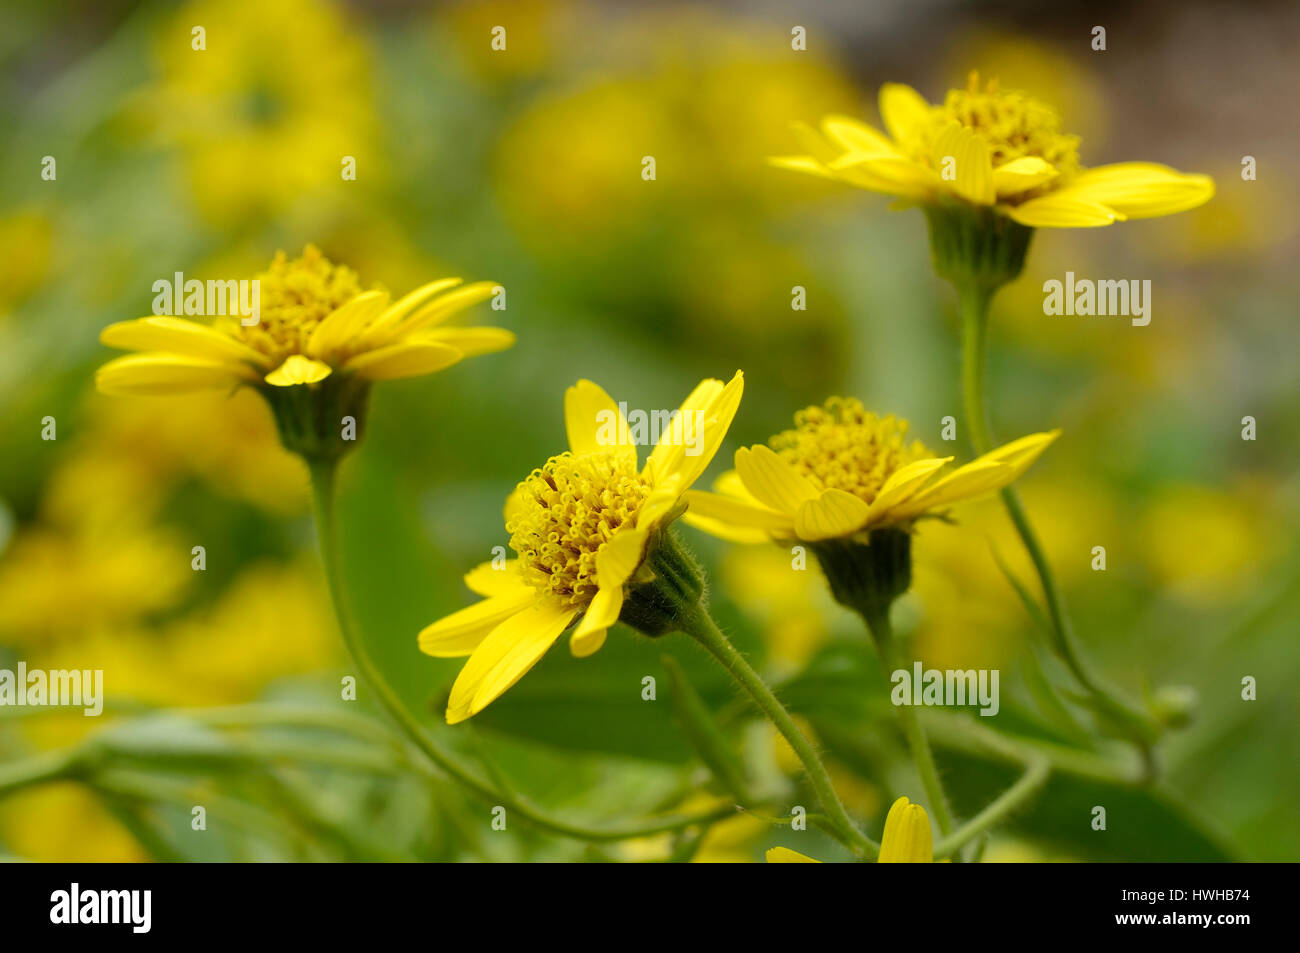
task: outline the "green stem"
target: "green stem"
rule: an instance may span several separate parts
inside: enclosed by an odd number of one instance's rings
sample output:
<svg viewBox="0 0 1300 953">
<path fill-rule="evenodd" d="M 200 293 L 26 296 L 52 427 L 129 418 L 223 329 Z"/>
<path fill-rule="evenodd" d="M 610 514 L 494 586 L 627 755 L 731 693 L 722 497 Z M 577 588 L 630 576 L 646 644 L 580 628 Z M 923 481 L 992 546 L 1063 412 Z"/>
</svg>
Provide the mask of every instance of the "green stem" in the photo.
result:
<svg viewBox="0 0 1300 953">
<path fill-rule="evenodd" d="M 1046 758 L 1039 756 L 1028 763 L 1025 772 L 1019 780 L 988 805 L 985 809 L 956 831 L 943 839 L 935 846 L 934 855 L 937 859 L 950 856 L 967 843 L 1002 821 L 1006 816 L 1019 807 L 1037 792 L 1046 782 L 1050 774 L 1050 764 Z"/>
<path fill-rule="evenodd" d="M 410 740 L 437 768 L 489 803 L 505 807 L 507 811 L 550 833 L 584 841 L 609 842 L 680 830 L 693 825 L 708 825 L 735 814 L 735 807 L 728 804 L 700 814 L 671 816 L 616 828 L 590 829 L 552 818 L 515 797 L 495 789 L 463 767 L 432 740 L 417 719 L 410 713 L 370 657 L 356 630 L 346 606 L 335 516 L 336 462 L 327 460 L 309 461 L 314 512 L 326 578 L 342 638 L 356 668 L 381 704 Z"/>
<path fill-rule="evenodd" d="M 826 814 L 834 835 L 861 856 L 876 857 L 880 847 L 858 829 L 843 806 L 814 747 L 796 724 L 790 714 L 744 657 L 726 637 L 705 609 L 698 607 L 694 613 L 681 620 L 681 629 L 701 644 L 744 690 L 790 745 L 800 760 Z"/>
<path fill-rule="evenodd" d="M 1017 491 L 1010 486 L 1000 491 L 1004 505 L 1039 579 L 1050 622 L 1054 649 L 1080 685 L 1110 708 L 1121 710 L 1136 723 L 1146 723 L 1150 720 L 1121 702 L 1089 669 L 1076 646 L 1073 630 L 1058 583 Z M 972 447 L 977 454 L 989 453 L 993 444 L 984 389 L 989 309 L 994 290 L 973 282 L 957 282 L 962 330 L 961 382 L 965 417 Z M 1150 745 L 1148 739 L 1135 734 L 1134 739 L 1150 764 Z"/>
<path fill-rule="evenodd" d="M 941 833 L 948 836 L 953 826 L 952 816 L 928 739 L 919 721 L 916 709 L 913 705 L 898 705 L 897 709 L 903 731 L 916 768 Z M 888 670 L 908 670 L 908 665 L 893 635 L 887 607 L 865 620 L 880 651 L 881 657 Z"/>
</svg>

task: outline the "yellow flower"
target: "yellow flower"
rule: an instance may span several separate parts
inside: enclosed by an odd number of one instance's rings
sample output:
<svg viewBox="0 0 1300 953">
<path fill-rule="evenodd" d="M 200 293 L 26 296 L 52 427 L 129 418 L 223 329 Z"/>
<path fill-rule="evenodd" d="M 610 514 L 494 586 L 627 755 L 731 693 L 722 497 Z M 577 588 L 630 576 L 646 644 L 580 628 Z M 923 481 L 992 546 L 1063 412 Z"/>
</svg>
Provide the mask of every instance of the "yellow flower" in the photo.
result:
<svg viewBox="0 0 1300 953">
<path fill-rule="evenodd" d="M 924 515 L 1004 487 L 1024 472 L 1059 434 L 1059 430 L 1027 436 L 1000 447 L 938 479 L 932 479 L 953 457 L 937 457 L 917 441 L 905 443 L 907 423 L 892 416 L 880 417 L 865 410 L 858 400 L 831 397 L 823 407 L 809 407 L 795 415 L 796 427 L 773 437 L 767 444 L 739 449 L 735 456 L 735 470 L 723 474 L 714 485 L 718 492 L 689 491 L 686 522 L 724 538 L 745 542 L 795 538 L 812 542 L 853 536 L 884 527 L 905 528 Z"/>
<path fill-rule="evenodd" d="M 782 847 L 773 847 L 766 851 L 765 855 L 767 863 L 822 863 L 820 861 L 788 848 Z"/>
<path fill-rule="evenodd" d="M 301 258 L 291 261 L 281 252 L 259 277 L 261 303 L 259 320 L 248 327 L 237 317 L 219 318 L 209 325 L 174 317 L 148 317 L 112 324 L 100 334 L 103 344 L 141 353 L 118 358 L 98 369 L 98 389 L 109 394 L 170 394 L 213 389 L 231 390 L 243 384 L 283 388 L 320 382 L 334 373 L 370 381 L 417 376 L 446 368 L 465 357 L 502 350 L 514 343 L 514 334 L 501 328 L 445 328 L 436 326 L 456 312 L 491 297 L 495 284 L 480 282 L 460 287 L 461 278 L 448 278 L 426 284 L 392 304 L 385 290 L 363 291 L 354 272 L 332 263 L 309 244 Z"/>
<path fill-rule="evenodd" d="M 897 799 L 888 812 L 882 837 L 878 863 L 933 863 L 932 834 L 929 819 L 924 809 L 918 804 L 910 803 L 908 797 L 904 796 Z"/>
<path fill-rule="evenodd" d="M 1214 196 L 1214 181 L 1205 175 L 1183 173 L 1155 163 L 1127 162 L 1084 169 L 1078 160 L 1078 138 L 1060 132 L 1056 110 L 1021 92 L 1000 89 L 994 80 L 981 90 L 974 72 L 966 89 L 950 90 L 942 105 L 931 105 L 915 90 L 903 84 L 887 84 L 881 88 L 879 108 L 888 136 L 850 117 L 831 115 L 822 120 L 820 133 L 805 126 L 797 127 L 810 154 L 772 159 L 774 165 L 822 176 L 927 205 L 946 197 L 998 212 L 1027 227 L 1098 227 L 1127 219 L 1161 216 L 1193 209 Z"/>
<path fill-rule="evenodd" d="M 679 412 L 687 430 L 666 428 L 644 466 L 638 470 L 637 453 L 619 407 L 601 387 L 584 379 L 566 391 L 565 414 L 570 451 L 551 458 L 518 486 L 506 508 L 506 525 L 516 557 L 498 569 L 488 562 L 465 576 L 466 586 L 486 599 L 426 627 L 419 635 L 420 650 L 437 657 L 470 657 L 453 686 L 446 716 L 452 725 L 478 713 L 520 679 L 580 615 L 569 645 L 575 657 L 587 657 L 604 645 L 607 629 L 619 619 L 630 588 L 649 580 L 648 559 L 661 546 L 661 532 L 682 511 L 681 498 L 708 466 L 734 418 L 744 387 L 739 370 L 729 383 L 705 379 L 685 400 Z"/>
</svg>

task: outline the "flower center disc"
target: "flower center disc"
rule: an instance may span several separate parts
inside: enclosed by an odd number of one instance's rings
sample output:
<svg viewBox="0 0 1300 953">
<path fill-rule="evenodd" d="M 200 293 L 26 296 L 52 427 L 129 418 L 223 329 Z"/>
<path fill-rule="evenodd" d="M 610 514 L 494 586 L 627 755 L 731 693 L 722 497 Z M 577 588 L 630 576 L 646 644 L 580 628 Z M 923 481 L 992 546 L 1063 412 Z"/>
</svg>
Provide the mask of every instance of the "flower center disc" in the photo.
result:
<svg viewBox="0 0 1300 953">
<path fill-rule="evenodd" d="M 652 487 L 637 471 L 634 458 L 611 449 L 577 456 L 567 452 L 554 457 L 518 485 L 514 508 L 507 522 L 511 548 L 519 555 L 522 577 L 540 591 L 547 592 L 574 605 L 584 605 L 597 594 L 596 557 L 599 550 L 623 525 L 633 523 Z"/>
<path fill-rule="evenodd" d="M 283 252 L 278 253 L 267 270 L 257 276 L 260 286 L 260 321 L 252 326 L 237 325 L 237 334 L 242 341 L 270 358 L 278 364 L 291 355 L 304 353 L 311 334 L 324 318 L 363 291 L 356 273 L 347 267 L 333 264 L 314 246 L 308 245 L 300 258 L 289 260 Z"/>
<path fill-rule="evenodd" d="M 888 477 L 906 464 L 934 456 L 918 441 L 906 443 L 907 422 L 891 416 L 880 417 L 866 410 L 857 399 L 832 397 L 822 406 L 809 407 L 795 414 L 795 428 L 776 435 L 768 442 L 773 450 L 821 489 L 838 489 L 871 503 Z"/>
</svg>

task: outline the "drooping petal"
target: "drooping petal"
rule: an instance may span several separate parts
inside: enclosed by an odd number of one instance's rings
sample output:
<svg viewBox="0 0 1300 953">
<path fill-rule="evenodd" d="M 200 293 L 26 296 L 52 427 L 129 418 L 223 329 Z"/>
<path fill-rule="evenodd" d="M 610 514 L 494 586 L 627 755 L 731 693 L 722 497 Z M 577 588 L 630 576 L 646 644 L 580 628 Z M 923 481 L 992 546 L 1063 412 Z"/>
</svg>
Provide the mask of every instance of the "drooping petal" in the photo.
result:
<svg viewBox="0 0 1300 953">
<path fill-rule="evenodd" d="M 844 491 L 832 488 L 825 490 L 816 498 L 802 501 L 795 516 L 795 532 L 802 539 L 813 541 L 850 535 L 863 527 L 869 514 L 869 506 L 865 501 Z"/>
<path fill-rule="evenodd" d="M 886 83 L 881 87 L 878 103 L 883 123 L 894 140 L 901 142 L 907 140 L 912 129 L 929 118 L 933 107 L 912 87 L 899 83 Z"/>
<path fill-rule="evenodd" d="M 1006 207 L 1005 211 L 1008 216 L 1021 224 L 1031 227 L 1069 228 L 1106 226 L 1124 218 L 1114 210 L 1094 201 L 1071 195 L 1064 191 L 1058 191 L 1020 204 Z"/>
<path fill-rule="evenodd" d="M 472 653 L 492 630 L 507 619 L 527 608 L 537 601 L 537 592 L 530 586 L 491 596 L 441 619 L 424 628 L 418 635 L 419 648 L 426 654 L 437 657 L 461 657 Z"/>
<path fill-rule="evenodd" d="M 624 599 L 622 585 L 610 587 L 601 587 L 589 606 L 570 639 L 570 650 L 575 657 L 582 658 L 588 657 L 603 645 L 608 628 L 618 621 Z"/>
<path fill-rule="evenodd" d="M 274 386 L 285 387 L 306 384 L 317 383 L 332 374 L 332 368 L 326 363 L 298 354 L 289 357 L 276 369 L 265 375 L 264 381 Z"/>
<path fill-rule="evenodd" d="M 315 358 L 332 356 L 342 351 L 350 344 L 356 344 L 360 335 L 367 327 L 388 306 L 389 296 L 386 292 L 375 290 L 360 294 L 332 312 L 314 329 L 308 341 L 306 352 L 308 356 Z"/>
<path fill-rule="evenodd" d="M 1124 218 L 1134 219 L 1169 215 L 1195 208 L 1207 202 L 1215 193 L 1215 184 L 1208 175 L 1182 173 L 1157 163 L 1127 162 L 1097 167 L 1081 173 L 1057 194 L 1106 206 Z"/>
<path fill-rule="evenodd" d="M 1006 163 L 993 170 L 994 187 L 998 197 L 1017 195 L 1051 181 L 1059 176 L 1059 171 L 1052 165 L 1039 157 L 1031 156 L 1024 156 Z"/>
<path fill-rule="evenodd" d="M 597 583 L 601 589 L 621 587 L 633 573 L 641 563 L 648 534 L 645 530 L 633 528 L 620 530 L 598 550 L 596 559 Z"/>
<path fill-rule="evenodd" d="M 171 316 L 157 316 L 113 323 L 100 332 L 100 341 L 107 346 L 136 351 L 160 352 L 220 362 L 242 361 L 265 368 L 271 365 L 266 356 L 230 336 L 203 324 Z"/>
<path fill-rule="evenodd" d="M 344 365 L 343 369 L 370 380 L 391 380 L 432 373 L 457 363 L 464 356 L 458 349 L 442 344 L 427 342 L 410 341 L 390 345 L 352 357 Z"/>
<path fill-rule="evenodd" d="M 773 510 L 794 516 L 803 502 L 817 498 L 819 492 L 816 486 L 768 447 L 760 444 L 749 448 L 741 448 L 736 451 L 735 458 L 736 471 L 748 492 L 763 505 Z"/>
<path fill-rule="evenodd" d="M 924 809 L 918 804 L 912 804 L 905 795 L 895 801 L 887 815 L 878 858 L 879 863 L 933 863 L 932 834 L 928 817 Z"/>
<path fill-rule="evenodd" d="M 219 362 L 170 354 L 133 354 L 117 358 L 100 367 L 96 373 L 96 386 L 102 393 L 119 396 L 132 395 L 168 395 L 210 390 L 231 390 L 243 383 L 258 381 L 257 375 L 245 365 Z"/>
<path fill-rule="evenodd" d="M 993 205 L 996 201 L 992 165 L 987 143 L 979 136 L 964 126 L 954 121 L 944 128 L 933 144 L 932 162 L 935 167 L 943 169 L 948 158 L 953 158 L 955 178 L 948 183 L 959 196 L 977 205 Z"/>
<path fill-rule="evenodd" d="M 449 724 L 458 723 L 481 711 L 513 685 L 536 664 L 569 624 L 580 609 L 557 601 L 547 599 L 536 603 L 502 622 L 483 639 L 462 669 L 453 686 L 446 715 Z"/>
</svg>

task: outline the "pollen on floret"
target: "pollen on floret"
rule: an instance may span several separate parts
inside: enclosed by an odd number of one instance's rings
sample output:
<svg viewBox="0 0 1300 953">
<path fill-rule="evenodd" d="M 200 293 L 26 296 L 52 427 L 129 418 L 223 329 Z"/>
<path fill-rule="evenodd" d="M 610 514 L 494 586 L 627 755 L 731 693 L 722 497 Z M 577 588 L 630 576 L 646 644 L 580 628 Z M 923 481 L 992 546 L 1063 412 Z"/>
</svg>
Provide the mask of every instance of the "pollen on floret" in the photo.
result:
<svg viewBox="0 0 1300 953">
<path fill-rule="evenodd" d="M 278 364 L 291 355 L 305 353 L 308 340 L 315 329 L 330 313 L 363 292 L 357 273 L 348 267 L 331 263 L 316 246 L 308 244 L 300 258 L 290 260 L 282 251 L 277 253 L 267 270 L 256 276 L 260 286 L 260 320 L 253 326 L 238 325 L 233 329 L 240 339 Z"/>
<path fill-rule="evenodd" d="M 517 507 L 505 527 L 511 534 L 510 545 L 519 557 L 521 576 L 534 587 L 574 605 L 585 605 L 597 594 L 596 559 L 598 551 L 622 526 L 632 524 L 653 487 L 637 470 L 634 458 L 610 449 L 579 455 L 568 452 L 553 457 L 517 486 Z"/>
<path fill-rule="evenodd" d="M 859 399 L 832 397 L 821 406 L 812 406 L 795 413 L 795 427 L 775 435 L 768 441 L 772 449 L 820 489 L 838 489 L 871 503 L 887 479 L 904 465 L 935 456 L 918 441 L 906 442 L 907 422 L 891 415 L 881 417 L 866 410 Z"/>
<path fill-rule="evenodd" d="M 1060 132 L 1060 116 L 1052 107 L 1021 91 L 1000 89 L 996 79 L 991 79 L 980 89 L 978 73 L 972 71 L 966 89 L 950 89 L 942 105 L 932 107 L 930 121 L 917 126 L 914 141 L 909 144 L 914 158 L 926 164 L 933 164 L 932 145 L 952 119 L 976 133 L 987 143 L 993 167 L 1027 156 L 1041 158 L 1061 172 L 1058 184 L 1079 172 L 1078 146 L 1080 137 Z"/>
</svg>

